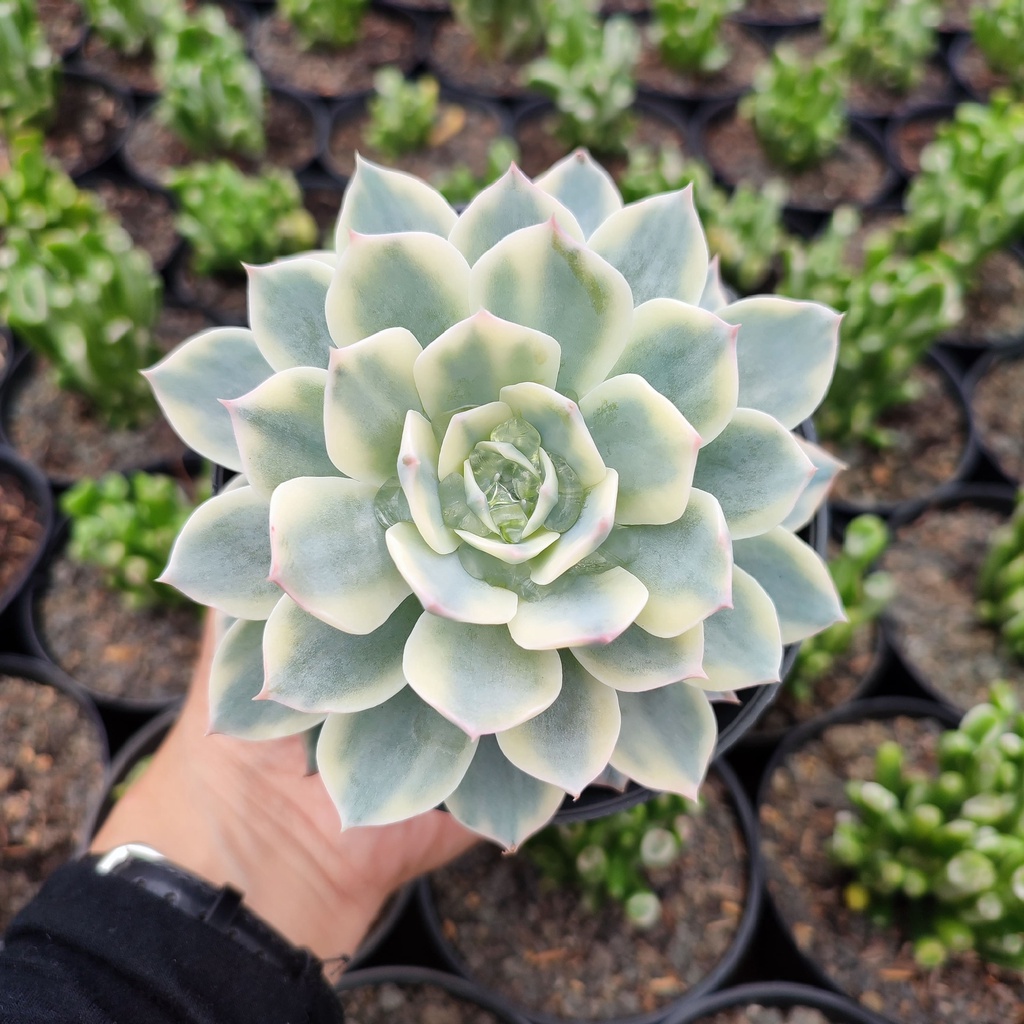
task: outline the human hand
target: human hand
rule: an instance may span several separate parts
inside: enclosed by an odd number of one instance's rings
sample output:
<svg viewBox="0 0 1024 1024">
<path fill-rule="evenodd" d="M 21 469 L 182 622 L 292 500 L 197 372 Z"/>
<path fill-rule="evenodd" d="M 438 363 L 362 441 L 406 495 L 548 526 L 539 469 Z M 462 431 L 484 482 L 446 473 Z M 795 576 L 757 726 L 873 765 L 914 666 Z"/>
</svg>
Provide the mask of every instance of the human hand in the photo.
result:
<svg viewBox="0 0 1024 1024">
<path fill-rule="evenodd" d="M 470 847 L 477 838 L 443 811 L 433 811 L 393 825 L 340 830 L 339 816 L 319 776 L 306 776 L 306 753 L 301 737 L 255 742 L 207 734 L 209 673 L 215 647 L 213 617 L 208 615 L 200 657 L 182 713 L 144 774 L 118 801 L 92 843 L 92 852 L 104 852 L 125 842 L 146 842 L 177 864 L 217 885 L 229 884 L 244 893 L 246 904 L 296 945 L 309 947 L 321 960 L 353 954 L 390 893 L 405 882 L 444 863 Z"/>
</svg>

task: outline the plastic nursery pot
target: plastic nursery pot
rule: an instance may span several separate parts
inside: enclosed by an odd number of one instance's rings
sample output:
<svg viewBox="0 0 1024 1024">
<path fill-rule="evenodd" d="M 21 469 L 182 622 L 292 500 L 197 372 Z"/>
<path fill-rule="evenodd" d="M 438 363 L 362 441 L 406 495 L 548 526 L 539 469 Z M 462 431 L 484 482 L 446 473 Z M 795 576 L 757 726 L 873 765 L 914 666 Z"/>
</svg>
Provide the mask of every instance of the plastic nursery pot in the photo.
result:
<svg viewBox="0 0 1024 1024">
<path fill-rule="evenodd" d="M 12 335 L 6 327 L 0 327 L 0 389 L 13 367 L 14 363 L 21 353 L 17 349 Z"/>
<path fill-rule="evenodd" d="M 715 1014 L 730 1010 L 739 1010 L 749 1006 L 772 1007 L 782 1009 L 808 1008 L 817 1010 L 832 1024 L 879 1024 L 881 1018 L 843 996 L 828 990 L 795 983 L 769 981 L 750 983 L 718 992 L 701 1000 L 691 1008 L 678 1014 L 670 1014 L 663 1024 L 707 1024 Z"/>
<path fill-rule="evenodd" d="M 971 410 L 959 372 L 950 358 L 933 347 L 923 362 L 938 371 L 945 394 L 954 402 L 962 417 L 964 441 L 953 471 L 947 478 L 913 496 L 895 500 L 857 501 L 836 497 L 829 499 L 833 514 L 843 523 L 862 513 L 872 513 L 885 518 L 902 518 L 910 515 L 954 486 L 971 478 L 978 460 L 979 452 Z M 915 402 L 904 405 L 909 421 L 915 416 Z M 929 411 L 919 406 L 920 415 L 926 419 Z M 920 454 L 909 453 L 908 458 L 920 459 Z M 912 430 L 905 427 L 901 432 L 910 435 Z"/>
<path fill-rule="evenodd" d="M 814 27 L 818 25 L 825 10 L 826 4 L 825 0 L 747 0 L 732 17 L 741 23 L 766 30 L 778 29 L 783 30 Z"/>
<path fill-rule="evenodd" d="M 731 941 L 719 959 L 700 980 L 691 985 L 681 996 L 659 1009 L 638 1014 L 605 1018 L 619 1024 L 658 1024 L 670 1013 L 680 1012 L 705 994 L 714 990 L 733 974 L 748 949 L 758 925 L 763 887 L 763 866 L 758 849 L 756 822 L 752 808 L 735 773 L 724 761 L 718 759 L 711 770 L 724 785 L 724 793 L 746 848 L 745 882 L 746 886 L 746 901 Z M 419 880 L 417 893 L 422 918 L 437 955 L 447 969 L 486 988 L 492 997 L 535 1024 L 599 1024 L 582 1018 L 558 1016 L 516 1004 L 510 998 L 476 977 L 459 952 L 449 939 L 437 908 L 429 876 Z M 518 914 L 518 907 L 502 903 L 502 912 Z M 697 829 L 701 827 L 698 817 L 694 822 Z M 556 816 L 553 823 L 558 824 L 562 819 Z M 497 931 L 501 924 L 497 921 L 493 930 Z"/>
<path fill-rule="evenodd" d="M 908 577 L 919 582 L 938 573 L 937 582 L 949 590 L 928 590 L 927 604 L 923 603 L 924 586 L 913 587 L 917 622 L 935 620 L 937 633 L 945 638 L 941 642 L 958 645 L 935 659 L 943 672 L 950 671 L 950 685 L 974 681 L 980 700 L 989 682 L 1005 676 L 1020 687 L 1024 672 L 1001 647 L 998 630 L 978 623 L 974 610 L 976 575 L 987 547 L 987 537 L 954 537 L 951 554 L 927 564 L 922 557 L 916 576 L 907 568 Z M 896 577 L 897 593 L 893 603 L 880 618 L 889 643 L 901 664 L 922 693 L 946 708 L 959 713 L 978 701 L 953 699 L 916 654 L 930 649 L 926 636 L 908 636 L 908 625 L 903 619 L 910 598 L 900 584 L 901 566 L 892 560 L 899 555 L 902 531 L 910 532 L 930 513 L 952 510 L 959 506 L 988 510 L 1006 519 L 1013 511 L 1016 489 L 998 484 L 968 484 L 949 489 L 919 509 L 894 518 L 891 523 L 893 539 L 881 562 Z M 971 550 L 970 564 L 948 564 L 948 558 Z M 965 646 L 973 636 L 991 638 L 976 650 L 975 645 Z M 952 537 L 950 524 L 933 527 L 933 532 Z"/>
<path fill-rule="evenodd" d="M 739 116 L 737 100 L 704 104 L 694 123 L 696 145 L 718 177 L 732 187 L 742 181 L 758 186 L 775 177 L 788 186 L 790 197 L 785 209 L 796 214 L 825 214 L 842 204 L 853 204 L 863 209 L 883 204 L 899 183 L 899 176 L 886 159 L 882 141 L 877 131 L 868 121 L 851 116 L 848 120 L 848 130 L 836 151 L 815 165 L 798 172 L 777 166 L 770 161 L 752 126 Z M 716 142 L 716 136 L 724 132 L 721 142 Z"/>
<path fill-rule="evenodd" d="M 956 108 L 954 103 L 936 103 L 922 106 L 891 119 L 886 127 L 884 135 L 885 151 L 891 167 L 908 180 L 920 172 L 920 159 L 923 149 L 935 139 L 939 127 L 952 119 Z"/>
<path fill-rule="evenodd" d="M 45 146 L 47 153 L 59 163 L 70 176 L 77 178 L 103 165 L 121 150 L 133 119 L 134 105 L 129 94 L 92 75 L 74 70 L 63 70 L 58 88 L 54 117 L 46 133 Z"/>
<path fill-rule="evenodd" d="M 0 444 L 0 549 L 2 556 L 0 563 L 0 614 L 18 597 L 43 556 L 53 528 L 53 502 L 48 482 L 35 466 L 19 457 L 11 450 Z"/>
<path fill-rule="evenodd" d="M 956 36 L 951 43 L 947 52 L 947 59 L 951 73 L 957 85 L 974 102 L 986 104 L 992 91 L 999 88 L 1011 87 L 1012 83 L 1009 77 L 993 70 L 989 67 L 983 54 L 977 46 L 969 31 Z"/>
<path fill-rule="evenodd" d="M 1016 427 L 1016 419 L 1022 415 L 1020 398 L 1024 391 L 1016 391 L 1006 375 L 1011 374 L 1014 381 L 1024 375 L 1024 342 L 991 351 L 976 362 L 965 381 L 965 386 L 974 418 L 978 447 L 996 473 L 1008 483 L 1019 485 L 1024 482 L 1024 431 Z M 1009 391 L 1006 402 L 1001 400 L 1002 391 Z M 1003 423 L 992 418 L 997 415 L 1006 418 Z M 987 409 L 990 403 L 994 407 L 991 417 Z M 983 396 L 986 400 L 983 408 L 982 401 Z"/>
<path fill-rule="evenodd" d="M 412 966 L 389 966 L 347 971 L 333 985 L 348 1019 L 350 1012 L 347 1005 L 353 1003 L 359 990 L 379 986 L 396 986 L 400 988 L 431 986 L 492 1016 L 502 1024 L 527 1024 L 526 1020 L 493 994 L 460 977 L 428 968 Z M 403 1016 L 389 999 L 386 1006 L 382 1005 L 379 1017 L 369 1018 L 375 1021 L 386 1021 L 390 1024 L 417 1024 L 426 1018 L 421 1003 L 413 1001 Z M 352 1012 L 352 1018 L 361 1021 L 367 1020 L 366 1016 Z M 449 1015 L 439 1016 L 433 1019 L 451 1020 Z"/>
<path fill-rule="evenodd" d="M 354 171 L 356 151 L 369 159 L 415 175 L 429 182 L 437 181 L 459 166 L 467 165 L 476 177 L 483 177 L 488 169 L 488 147 L 493 141 L 509 135 L 511 127 L 507 112 L 501 106 L 455 90 L 441 89 L 437 118 L 431 140 L 424 146 L 394 157 L 383 155 L 374 150 L 364 138 L 369 119 L 368 106 L 373 94 L 369 93 L 340 102 L 333 109 L 323 164 L 340 182 L 346 182 Z"/>
</svg>

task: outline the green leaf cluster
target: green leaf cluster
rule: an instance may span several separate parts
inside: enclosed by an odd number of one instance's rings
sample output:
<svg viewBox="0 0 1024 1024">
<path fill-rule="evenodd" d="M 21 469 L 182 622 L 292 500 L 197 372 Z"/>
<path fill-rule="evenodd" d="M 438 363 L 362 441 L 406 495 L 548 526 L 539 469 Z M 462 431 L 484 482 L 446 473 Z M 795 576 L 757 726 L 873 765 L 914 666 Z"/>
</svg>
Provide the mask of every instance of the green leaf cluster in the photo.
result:
<svg viewBox="0 0 1024 1024">
<path fill-rule="evenodd" d="M 398 69 L 390 66 L 379 69 L 374 76 L 374 94 L 367 105 L 370 117 L 365 135 L 367 142 L 375 149 L 391 158 L 423 148 L 429 141 L 438 114 L 439 88 L 437 81 L 428 75 L 413 81 L 406 80 Z"/>
<path fill-rule="evenodd" d="M 582 893 L 585 904 L 594 910 L 610 899 L 623 905 L 628 921 L 639 930 L 652 927 L 660 920 L 661 905 L 653 889 L 647 872 L 670 866 L 679 856 L 691 837 L 694 815 L 699 813 L 700 806 L 678 795 L 665 793 L 633 808 L 604 818 L 564 825 L 551 826 L 539 833 L 523 848 L 523 852 L 535 863 L 548 883 L 560 887 L 571 887 Z"/>
<path fill-rule="evenodd" d="M 307 49 L 320 45 L 340 48 L 350 46 L 357 41 L 368 0 L 280 0 L 278 7 L 280 15 L 294 27 L 301 42 Z"/>
<path fill-rule="evenodd" d="M 711 74 L 721 70 L 731 58 L 731 53 L 721 40 L 722 21 L 741 6 L 740 0 L 653 0 L 652 40 L 659 49 L 662 60 L 667 66 L 701 74 Z"/>
<path fill-rule="evenodd" d="M 970 273 L 986 255 L 1001 248 L 1024 233 L 1024 103 L 1013 102 L 1008 93 L 995 93 L 988 105 L 965 103 L 958 106 L 953 120 L 941 126 L 935 141 L 926 147 L 921 156 L 921 171 L 913 180 L 906 195 L 907 225 L 903 244 L 915 251 L 941 249 Z"/>
<path fill-rule="evenodd" d="M 1015 657 L 1024 662 L 1024 490 L 1018 496 L 1015 510 L 1009 522 L 995 530 L 991 536 L 989 550 L 978 578 L 978 614 L 981 621 L 999 628 L 1006 644 Z"/>
<path fill-rule="evenodd" d="M 157 37 L 170 25 L 184 17 L 180 2 L 163 0 L 82 0 L 88 22 L 97 35 L 117 51 L 133 57 L 154 48 Z"/>
<path fill-rule="evenodd" d="M 937 49 L 937 27 L 941 19 L 941 4 L 936 0 L 901 0 L 895 3 L 890 0 L 828 0 L 822 26 L 826 38 L 836 48 L 852 77 L 901 93 L 907 92 L 921 81 L 927 60 Z"/>
<path fill-rule="evenodd" d="M 119 473 L 110 473 L 97 480 L 84 478 L 61 496 L 61 509 L 71 518 L 69 556 L 77 562 L 102 568 L 106 586 L 121 592 L 124 604 L 131 609 L 188 604 L 187 599 L 173 588 L 157 581 L 169 557 L 175 538 L 200 499 L 210 496 L 208 480 L 199 487 L 203 494 L 193 503 L 173 477 L 137 472 L 129 479 Z"/>
<path fill-rule="evenodd" d="M 739 108 L 741 115 L 751 120 L 757 135 L 770 159 L 782 167 L 797 169 L 815 165 L 834 151 L 846 132 L 845 79 L 840 59 L 834 51 L 824 51 L 813 59 L 803 60 L 792 46 L 781 44 L 773 52 L 771 59 L 759 72 L 755 80 L 754 91 L 743 98 Z"/>
<path fill-rule="evenodd" d="M 537 48 L 543 38 L 544 28 L 544 0 L 516 0 L 515 4 L 504 0 L 453 0 L 452 11 L 455 19 L 471 33 L 481 53 L 486 57 L 502 60 L 520 60 L 530 56 Z"/>
<path fill-rule="evenodd" d="M 462 164 L 455 167 L 439 182 L 435 182 L 435 186 L 452 205 L 468 204 L 478 193 L 491 184 L 507 171 L 511 163 L 518 161 L 519 151 L 515 141 L 505 136 L 500 136 L 492 141 L 488 147 L 486 169 L 483 175 L 476 175 L 468 165 Z"/>
<path fill-rule="evenodd" d="M 973 39 L 991 69 L 1009 77 L 1018 90 L 1024 88 L 1024 5 L 1018 0 L 987 0 L 987 3 L 974 6 L 971 13 L 971 28 Z"/>
<path fill-rule="evenodd" d="M 162 287 L 146 252 L 136 248 L 119 223 L 107 214 L 94 194 L 79 191 L 64 172 L 44 156 L 41 137 L 30 133 L 14 139 L 11 170 L 0 178 L 0 261 L 0 316 L 25 343 L 52 362 L 60 385 L 84 393 L 112 425 L 130 423 L 154 409 L 149 391 L 139 371 L 154 360 L 152 329 L 159 311 Z"/>
<path fill-rule="evenodd" d="M 1000 681 L 991 687 L 989 701 L 970 709 L 956 730 L 944 732 L 938 744 L 938 771 L 927 775 L 906 770 L 903 749 L 892 741 L 878 747 L 874 781 L 852 780 L 846 789 L 853 811 L 838 814 L 829 850 L 836 861 L 854 874 L 844 893 L 849 907 L 867 912 L 880 923 L 909 922 L 917 960 L 925 967 L 939 966 L 949 955 L 974 950 L 986 960 L 1024 970 L 1024 716 L 1009 684 Z"/>
<path fill-rule="evenodd" d="M 202 155 L 224 152 L 254 157 L 263 154 L 265 146 L 262 78 L 258 68 L 246 55 L 244 38 L 229 25 L 222 9 L 212 5 L 201 5 L 195 14 L 177 18 L 156 40 L 157 74 L 163 95 L 157 109 L 160 117 L 194 153 Z"/>
<path fill-rule="evenodd" d="M 679 150 L 668 147 L 655 151 L 646 147 L 638 147 L 630 153 L 628 165 L 619 186 L 625 201 L 630 202 L 683 187 L 691 181 L 694 186 L 694 201 L 707 235 L 710 253 L 719 257 L 722 276 L 742 293 L 753 293 L 767 283 L 787 238 L 781 216 L 787 193 L 782 182 L 774 179 L 757 188 L 741 182 L 731 193 L 716 186 L 710 171 L 701 161 L 686 159 Z"/>
<path fill-rule="evenodd" d="M 292 172 L 271 167 L 258 176 L 247 176 L 228 160 L 209 163 L 196 163 L 173 171 L 168 184 L 181 206 L 175 221 L 178 232 L 192 245 L 195 269 L 200 273 L 239 272 L 242 262 L 267 263 L 278 257 L 313 248 L 317 240 L 317 226 L 310 213 L 303 208 L 301 191 Z"/>
<path fill-rule="evenodd" d="M 884 521 L 875 515 L 861 515 L 852 520 L 847 527 L 840 553 L 830 560 L 828 567 L 846 612 L 847 621 L 837 623 L 802 642 L 792 669 L 784 684 L 799 702 L 810 698 L 816 683 L 830 671 L 835 661 L 849 650 L 856 635 L 879 616 L 895 594 L 893 578 L 886 572 L 869 570 L 885 550 L 889 540 L 889 533 Z"/>
<path fill-rule="evenodd" d="M 58 69 L 37 16 L 34 0 L 3 0 L 0 4 L 0 134 L 10 135 L 22 126 L 45 124 L 53 110 Z"/>
<path fill-rule="evenodd" d="M 528 83 L 552 97 L 560 115 L 559 134 L 569 146 L 585 146 L 598 153 L 616 153 L 624 151 L 629 130 L 629 112 L 636 94 L 633 70 L 640 51 L 640 36 L 628 17 L 613 17 L 602 25 L 590 0 L 548 0 L 544 55 L 526 67 Z"/>
</svg>

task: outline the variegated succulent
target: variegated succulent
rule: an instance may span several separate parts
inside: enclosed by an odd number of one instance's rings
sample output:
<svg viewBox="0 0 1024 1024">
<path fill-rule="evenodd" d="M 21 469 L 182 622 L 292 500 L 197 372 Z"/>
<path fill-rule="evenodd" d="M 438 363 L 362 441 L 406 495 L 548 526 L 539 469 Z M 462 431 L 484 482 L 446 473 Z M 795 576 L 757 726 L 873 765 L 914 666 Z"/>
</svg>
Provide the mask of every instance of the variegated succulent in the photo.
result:
<svg viewBox="0 0 1024 1024">
<path fill-rule="evenodd" d="M 249 269 L 249 329 L 217 328 L 192 337 L 147 374 L 166 414 L 186 444 L 242 476 L 196 511 L 179 536 L 163 579 L 227 617 L 210 680 L 212 729 L 258 740 L 316 729 L 316 764 L 346 826 L 398 821 L 440 804 L 473 830 L 512 847 L 548 821 L 568 794 L 602 779 L 629 777 L 649 787 L 695 797 L 716 743 L 714 696 L 778 679 L 784 645 L 823 629 L 843 614 L 826 566 L 794 532 L 808 522 L 838 467 L 827 454 L 790 432 L 818 406 L 834 370 L 839 317 L 824 306 L 768 296 L 727 303 L 688 188 L 624 206 L 611 178 L 580 150 L 531 183 L 515 166 L 459 214 L 423 181 L 361 161 L 343 200 L 334 252 L 316 252 Z"/>
</svg>

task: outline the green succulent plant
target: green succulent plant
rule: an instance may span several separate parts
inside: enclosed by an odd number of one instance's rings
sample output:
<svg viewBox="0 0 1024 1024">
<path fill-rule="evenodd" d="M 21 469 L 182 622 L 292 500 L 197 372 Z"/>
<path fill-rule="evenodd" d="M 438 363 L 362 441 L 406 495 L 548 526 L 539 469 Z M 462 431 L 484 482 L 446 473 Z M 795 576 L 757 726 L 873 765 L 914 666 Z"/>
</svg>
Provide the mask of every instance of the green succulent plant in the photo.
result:
<svg viewBox="0 0 1024 1024">
<path fill-rule="evenodd" d="M 161 87 L 161 99 L 157 108 L 160 117 L 195 154 L 235 153 L 256 158 L 265 150 L 263 90 L 259 69 L 246 55 L 244 38 L 227 23 L 223 9 L 204 3 L 194 14 L 174 19 L 156 41 L 157 77 Z"/>
<path fill-rule="evenodd" d="M 260 263 L 314 247 L 317 240 L 317 226 L 310 213 L 304 209 L 301 191 L 292 172 L 271 167 L 258 176 L 246 176 L 231 162 L 224 160 L 211 163 L 197 163 L 172 171 L 168 186 L 178 199 L 180 207 L 176 220 L 177 231 L 192 245 L 195 269 L 200 273 L 241 272 L 243 260 Z"/>
<path fill-rule="evenodd" d="M 978 579 L 978 615 L 983 622 L 999 628 L 1006 645 L 1017 659 L 1024 661 L 1024 490 L 1018 496 L 1015 510 L 1009 522 L 997 529 L 991 536 L 989 550 Z"/>
<path fill-rule="evenodd" d="M 544 31 L 544 0 L 522 0 L 516 3 L 509 3 L 505 0 L 453 0 L 452 12 L 456 20 L 471 33 L 480 51 L 485 57 L 503 60 L 520 60 L 531 56 L 542 42 Z"/>
<path fill-rule="evenodd" d="M 130 56 L 135 56 L 153 48 L 157 37 L 170 26 L 184 18 L 184 10 L 179 0 L 168 2 L 161 0 L 82 0 L 87 21 L 99 37 L 116 50 Z"/>
<path fill-rule="evenodd" d="M 59 167 L 46 158 L 39 135 L 25 134 L 12 139 L 12 169 L 0 178 L 0 315 L 24 343 L 51 361 L 60 386 L 82 392 L 111 424 L 131 423 L 153 410 L 152 400 L 138 372 L 154 358 L 153 327 L 159 311 L 162 286 L 145 251 L 134 247 L 129 236 L 91 193 L 80 191 Z"/>
<path fill-rule="evenodd" d="M 22 127 L 45 124 L 53 110 L 58 69 L 57 62 L 47 43 L 33 0 L 4 0 L 0 5 L 0 134 L 9 136 Z"/>
<path fill-rule="evenodd" d="M 393 158 L 423 148 L 429 141 L 438 116 L 439 86 L 433 77 L 425 75 L 414 81 L 408 81 L 396 67 L 380 68 L 374 75 L 374 94 L 368 102 L 369 121 L 365 133 L 366 142 L 380 153 Z"/>
<path fill-rule="evenodd" d="M 739 106 L 740 115 L 750 120 L 769 158 L 782 168 L 800 169 L 819 163 L 837 148 L 847 129 L 845 97 L 846 86 L 840 60 L 833 51 L 826 51 L 811 59 L 803 59 L 791 45 L 781 44 L 774 49 L 770 62 L 757 73 L 753 91 L 742 99 Z"/>
<path fill-rule="evenodd" d="M 740 8 L 742 0 L 653 0 L 652 40 L 658 48 L 664 63 L 668 66 L 703 74 L 710 74 L 720 70 L 730 61 L 731 53 L 721 40 L 722 23 L 727 16 Z"/>
<path fill-rule="evenodd" d="M 987 3 L 974 6 L 971 11 L 971 31 L 973 39 L 991 69 L 1009 77 L 1018 91 L 1024 86 L 1024 8 L 1018 0 L 988 0 Z"/>
<path fill-rule="evenodd" d="M 846 621 L 836 623 L 802 643 L 791 671 L 785 681 L 786 687 L 799 702 L 809 700 L 818 681 L 830 671 L 837 658 L 848 652 L 857 633 L 879 617 L 895 594 L 894 580 L 887 572 L 869 570 L 885 550 L 889 540 L 889 533 L 884 521 L 873 515 L 862 515 L 853 519 L 846 528 L 841 552 L 829 561 L 829 569 L 846 612 Z"/>
<path fill-rule="evenodd" d="M 156 581 L 167 561 L 176 536 L 195 508 L 196 502 L 189 499 L 176 480 L 167 476 L 137 472 L 130 478 L 112 472 L 97 480 L 84 478 L 60 497 L 61 510 L 72 520 L 68 551 L 73 561 L 102 568 L 107 587 L 120 591 L 126 608 L 141 609 L 162 605 L 175 606 L 188 602 L 176 589 Z M 209 483 L 200 486 L 200 501 L 209 496 Z"/>
<path fill-rule="evenodd" d="M 529 84 L 552 97 L 560 116 L 559 134 L 568 145 L 587 147 L 601 153 L 615 153 L 625 150 L 630 124 L 630 112 L 636 93 L 633 70 L 640 51 L 640 35 L 627 17 L 613 17 L 602 25 L 590 0 L 549 0 L 544 55 L 527 66 L 526 73 Z"/>
<path fill-rule="evenodd" d="M 667 868 L 677 861 L 690 840 L 701 805 L 678 795 L 663 793 L 644 803 L 602 819 L 548 827 L 536 835 L 524 848 L 524 852 L 537 866 L 546 880 L 559 888 L 571 887 L 581 892 L 585 905 L 594 910 L 610 899 L 622 905 L 627 921 L 638 930 L 650 929 L 661 920 L 661 903 L 653 888 L 648 872 Z"/>
<path fill-rule="evenodd" d="M 941 20 L 941 3 L 935 0 L 838 0 L 828 0 L 822 27 L 827 40 L 835 47 L 853 78 L 880 85 L 894 92 L 907 92 L 922 80 L 926 60 L 936 52 L 938 42 L 937 28 Z"/>
<path fill-rule="evenodd" d="M 903 241 L 912 251 L 942 250 L 968 271 L 973 271 L 987 254 L 1004 247 L 1024 233 L 1024 103 L 1014 102 L 1006 92 L 995 93 L 988 105 L 965 103 L 958 105 L 953 121 L 940 126 L 936 139 L 921 154 L 921 172 L 913 179 L 906 196 L 907 223 Z"/>
<path fill-rule="evenodd" d="M 519 159 L 519 152 L 515 141 L 505 136 L 500 136 L 489 144 L 487 154 L 487 166 L 484 175 L 478 177 L 467 164 L 458 165 L 440 179 L 434 185 L 448 202 L 454 205 L 466 204 L 484 188 L 491 184 L 508 171 L 510 165 Z"/>
<path fill-rule="evenodd" d="M 368 0 L 279 0 L 279 15 L 293 26 L 302 44 L 308 49 L 319 45 L 338 48 L 350 46 L 358 40 Z"/>
<path fill-rule="evenodd" d="M 853 811 L 838 813 L 830 850 L 838 863 L 854 873 L 845 891 L 846 903 L 881 922 L 912 921 L 915 956 L 924 967 L 936 967 L 952 955 L 975 949 L 983 959 L 1024 970 L 1024 716 L 1008 683 L 997 682 L 991 688 L 989 701 L 969 710 L 956 730 L 944 732 L 938 744 L 938 771 L 926 776 L 905 770 L 903 749 L 893 741 L 881 745 L 877 754 L 874 780 L 851 780 L 846 789 Z"/>
<path fill-rule="evenodd" d="M 838 316 L 816 304 L 762 296 L 721 306 L 705 239 L 688 189 L 625 206 L 611 179 L 584 151 L 575 152 L 532 183 L 514 166 L 458 215 L 428 184 L 360 159 L 338 216 L 336 250 L 250 270 L 250 329 L 213 329 L 187 341 L 147 373 L 164 411 L 187 445 L 244 476 L 200 508 L 182 530 L 162 579 L 232 619 L 214 659 L 211 688 L 212 728 L 249 737 L 302 733 L 322 724 L 315 757 L 345 827 L 404 819 L 441 802 L 466 826 L 512 848 L 548 821 L 561 803 L 612 768 L 645 785 L 694 798 L 716 743 L 710 695 L 778 679 L 784 645 L 827 627 L 842 614 L 826 564 L 793 532 L 808 523 L 837 466 L 826 453 L 789 432 L 811 413 L 828 387 L 836 352 Z"/>
</svg>

